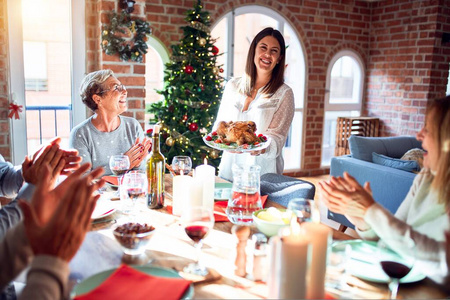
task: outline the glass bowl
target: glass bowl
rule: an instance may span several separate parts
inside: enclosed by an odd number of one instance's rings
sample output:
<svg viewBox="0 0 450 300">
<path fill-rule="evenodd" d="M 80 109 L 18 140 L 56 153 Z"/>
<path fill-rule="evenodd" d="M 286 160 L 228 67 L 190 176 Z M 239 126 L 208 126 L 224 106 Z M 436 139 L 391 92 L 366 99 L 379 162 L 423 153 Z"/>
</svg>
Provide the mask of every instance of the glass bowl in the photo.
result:
<svg viewBox="0 0 450 300">
<path fill-rule="evenodd" d="M 113 234 L 116 239 L 122 247 L 125 253 L 129 255 L 138 255 L 144 253 L 147 245 L 151 238 L 154 232 L 155 228 L 152 226 L 145 223 L 138 223 L 130 222 L 115 226 L 113 230 Z"/>
</svg>

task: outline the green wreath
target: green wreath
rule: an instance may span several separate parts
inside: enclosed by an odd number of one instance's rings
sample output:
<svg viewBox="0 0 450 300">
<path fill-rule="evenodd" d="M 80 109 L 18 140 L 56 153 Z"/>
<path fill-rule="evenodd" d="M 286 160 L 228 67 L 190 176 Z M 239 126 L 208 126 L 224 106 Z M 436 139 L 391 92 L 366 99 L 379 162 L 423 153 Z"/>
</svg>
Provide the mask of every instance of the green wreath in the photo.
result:
<svg viewBox="0 0 450 300">
<path fill-rule="evenodd" d="M 124 61 L 132 60 L 133 61 L 142 62 L 144 54 L 146 54 L 148 47 L 147 43 L 148 37 L 146 36 L 151 34 L 151 29 L 149 23 L 140 19 L 132 20 L 129 13 L 127 13 L 124 9 L 120 15 L 113 11 L 110 15 L 110 24 L 103 26 L 102 37 L 102 48 L 108 56 L 118 53 L 120 58 Z M 128 43 L 122 36 L 129 36 L 133 36 L 132 40 Z"/>
</svg>

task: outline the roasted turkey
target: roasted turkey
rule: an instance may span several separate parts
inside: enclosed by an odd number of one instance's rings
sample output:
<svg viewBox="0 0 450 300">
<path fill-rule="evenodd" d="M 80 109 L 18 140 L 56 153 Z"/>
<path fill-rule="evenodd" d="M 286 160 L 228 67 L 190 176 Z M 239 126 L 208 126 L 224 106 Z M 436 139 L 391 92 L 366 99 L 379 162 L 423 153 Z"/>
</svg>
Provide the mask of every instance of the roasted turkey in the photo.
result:
<svg viewBox="0 0 450 300">
<path fill-rule="evenodd" d="M 238 146 L 245 144 L 252 144 L 259 140 L 255 133 L 256 131 L 256 124 L 252 121 L 231 121 L 229 122 L 221 121 L 218 126 L 216 131 L 218 135 L 223 141 L 225 143 L 237 143 Z"/>
</svg>

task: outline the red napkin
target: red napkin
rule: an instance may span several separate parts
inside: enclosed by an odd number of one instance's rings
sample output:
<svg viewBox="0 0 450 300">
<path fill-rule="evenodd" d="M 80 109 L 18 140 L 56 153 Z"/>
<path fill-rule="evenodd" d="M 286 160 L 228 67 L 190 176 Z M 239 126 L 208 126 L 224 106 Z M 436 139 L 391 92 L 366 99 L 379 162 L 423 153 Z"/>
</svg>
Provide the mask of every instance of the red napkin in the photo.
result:
<svg viewBox="0 0 450 300">
<path fill-rule="evenodd" d="M 158 277 L 146 274 L 130 267 L 126 265 L 122 265 L 101 284 L 93 290 L 85 294 L 75 297 L 76 300 L 105 299 L 111 300 L 118 299 L 132 299 L 137 300 L 141 299 L 164 300 L 179 300 L 188 288 L 191 282 L 181 278 L 176 278 Z"/>
<path fill-rule="evenodd" d="M 103 176 L 102 178 L 107 182 L 113 185 L 119 186 L 118 185 L 118 177 L 114 176 Z"/>
<path fill-rule="evenodd" d="M 226 215 L 226 209 L 228 204 L 227 200 L 223 201 L 216 201 L 214 205 L 214 214 L 215 222 L 228 222 L 229 220 L 227 216 Z M 265 196 L 261 196 L 262 207 L 263 206 L 264 207 L 266 201 L 268 196 L 266 194 Z M 168 213 L 172 214 L 172 206 L 167 205 L 167 209 Z"/>
</svg>

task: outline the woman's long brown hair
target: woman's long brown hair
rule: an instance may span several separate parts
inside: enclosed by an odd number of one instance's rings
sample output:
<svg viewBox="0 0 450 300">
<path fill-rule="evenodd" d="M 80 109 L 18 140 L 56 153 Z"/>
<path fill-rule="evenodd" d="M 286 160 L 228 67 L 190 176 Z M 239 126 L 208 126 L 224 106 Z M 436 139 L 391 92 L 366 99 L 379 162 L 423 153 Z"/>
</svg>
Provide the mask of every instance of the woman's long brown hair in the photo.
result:
<svg viewBox="0 0 450 300">
<path fill-rule="evenodd" d="M 276 92 L 279 87 L 284 83 L 285 57 L 286 48 L 284 39 L 282 35 L 278 30 L 268 27 L 259 32 L 252 41 L 249 49 L 246 63 L 245 74 L 240 81 L 239 91 L 250 97 L 255 86 L 257 71 L 254 62 L 254 58 L 256 50 L 256 47 L 260 40 L 267 36 L 272 36 L 277 39 L 280 45 L 280 58 L 279 62 L 272 71 L 271 78 L 269 82 L 264 87 L 262 91 L 265 94 L 271 95 Z"/>
</svg>

